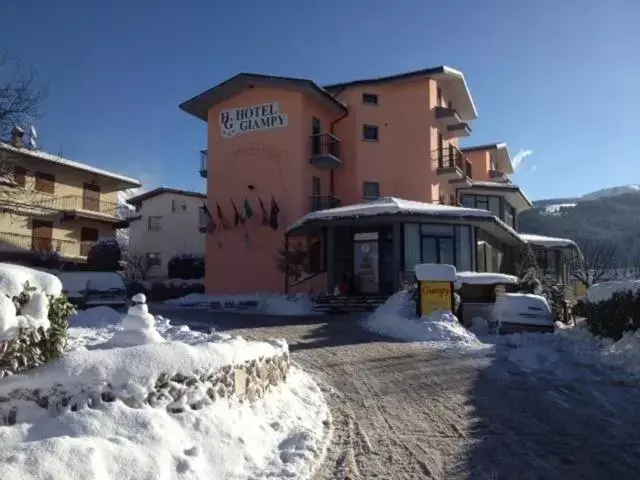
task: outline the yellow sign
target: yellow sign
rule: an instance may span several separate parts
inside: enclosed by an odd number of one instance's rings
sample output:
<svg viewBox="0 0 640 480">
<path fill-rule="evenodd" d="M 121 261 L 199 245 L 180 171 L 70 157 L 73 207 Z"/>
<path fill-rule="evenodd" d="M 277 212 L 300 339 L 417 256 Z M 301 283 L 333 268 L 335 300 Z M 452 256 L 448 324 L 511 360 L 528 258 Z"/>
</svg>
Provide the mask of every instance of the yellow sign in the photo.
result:
<svg viewBox="0 0 640 480">
<path fill-rule="evenodd" d="M 452 283 L 445 281 L 420 281 L 420 291 L 421 313 L 423 316 L 428 315 L 435 311 L 435 310 L 442 309 L 450 311 L 452 307 Z"/>
</svg>

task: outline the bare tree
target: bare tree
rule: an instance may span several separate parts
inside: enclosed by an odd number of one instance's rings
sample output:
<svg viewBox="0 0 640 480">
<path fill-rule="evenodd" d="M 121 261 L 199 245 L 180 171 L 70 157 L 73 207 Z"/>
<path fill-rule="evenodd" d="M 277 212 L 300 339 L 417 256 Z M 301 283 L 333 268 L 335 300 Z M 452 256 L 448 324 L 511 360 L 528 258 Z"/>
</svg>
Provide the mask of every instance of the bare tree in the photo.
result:
<svg viewBox="0 0 640 480">
<path fill-rule="evenodd" d="M 132 251 L 126 253 L 124 274 L 128 282 L 141 282 L 147 280 L 151 267 L 147 255 Z"/>
<path fill-rule="evenodd" d="M 616 267 L 616 249 L 614 244 L 609 242 L 596 242 L 586 241 L 580 243 L 581 253 L 574 256 L 571 263 L 573 276 L 587 288 L 594 284 L 607 279 L 614 274 Z"/>
<path fill-rule="evenodd" d="M 36 85 L 34 70 L 24 71 L 19 61 L 10 56 L 8 51 L 0 52 L 0 138 L 7 138 L 14 126 L 27 126 L 28 122 L 40 115 L 40 109 L 46 97 L 46 92 Z"/>
<path fill-rule="evenodd" d="M 276 255 L 274 255 L 275 265 L 278 270 L 287 275 L 290 282 L 294 282 L 305 276 L 308 263 L 308 251 L 302 243 L 293 240 L 289 245 L 284 244 L 277 249 Z"/>
</svg>

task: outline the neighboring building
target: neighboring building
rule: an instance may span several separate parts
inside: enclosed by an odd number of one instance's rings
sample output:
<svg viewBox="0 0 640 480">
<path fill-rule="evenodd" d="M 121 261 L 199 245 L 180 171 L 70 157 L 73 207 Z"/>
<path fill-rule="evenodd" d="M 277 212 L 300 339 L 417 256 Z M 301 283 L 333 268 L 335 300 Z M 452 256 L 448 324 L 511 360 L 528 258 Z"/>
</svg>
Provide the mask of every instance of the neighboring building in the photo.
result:
<svg viewBox="0 0 640 480">
<path fill-rule="evenodd" d="M 234 293 L 299 289 L 331 292 L 347 278 L 352 292 L 389 293 L 399 285 L 403 272 L 410 272 L 417 262 L 453 263 L 460 269 L 491 271 L 499 270 L 506 249 L 523 243 L 514 230 L 517 213 L 532 206 L 527 197 L 507 179 L 513 170 L 506 144 L 495 144 L 460 149 L 459 141 L 471 134 L 470 122 L 478 116 L 462 72 L 443 66 L 393 76 L 342 83 L 322 88 L 310 80 L 241 73 L 181 104 L 180 109 L 208 123 L 208 149 L 201 152 L 200 174 L 207 179 L 208 205 L 214 228 L 207 236 L 206 260 L 207 264 L 206 291 L 212 293 Z M 303 240 L 309 253 L 306 280 L 286 278 L 275 266 L 274 255 L 291 236 Z M 490 210 L 496 216 L 475 213 L 472 209 L 453 206 L 459 205 Z M 248 203 L 250 218 L 242 208 Z"/>
<path fill-rule="evenodd" d="M 129 253 L 136 255 L 145 255 L 150 268 L 149 277 L 167 277 L 167 266 L 170 259 L 174 256 L 182 254 L 204 255 L 207 219 L 204 210 L 206 195 L 201 193 L 161 187 L 144 193 L 126 200 L 129 204 L 135 206 L 137 214 L 131 218 L 129 233 Z"/>
<path fill-rule="evenodd" d="M 0 259 L 7 261 L 31 261 L 34 253 L 43 254 L 57 253 L 63 262 L 74 263 L 85 263 L 90 248 L 97 240 L 115 237 L 116 229 L 127 227 L 127 222 L 121 218 L 117 198 L 117 191 L 142 186 L 137 180 L 70 160 L 33 148 L 26 148 L 23 143 L 23 132 L 19 129 L 14 129 L 11 143 L 0 143 Z"/>
</svg>

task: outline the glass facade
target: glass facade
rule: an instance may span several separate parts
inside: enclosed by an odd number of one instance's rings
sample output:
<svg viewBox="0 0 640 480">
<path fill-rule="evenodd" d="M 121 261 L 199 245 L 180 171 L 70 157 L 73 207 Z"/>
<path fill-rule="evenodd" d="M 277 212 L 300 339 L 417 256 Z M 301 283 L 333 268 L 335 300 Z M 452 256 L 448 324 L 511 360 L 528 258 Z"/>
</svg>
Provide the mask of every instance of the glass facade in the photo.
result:
<svg viewBox="0 0 640 480">
<path fill-rule="evenodd" d="M 484 232 L 478 230 L 476 243 L 477 251 L 477 257 L 476 268 L 478 272 L 500 272 L 504 256 L 504 248 L 503 244 Z"/>
<path fill-rule="evenodd" d="M 474 253 L 473 242 L 473 230 L 470 226 L 427 224 L 404 224 L 404 271 L 413 271 L 416 264 L 425 263 L 438 263 L 455 265 L 458 270 L 465 271 L 472 270 Z"/>
<path fill-rule="evenodd" d="M 472 194 L 460 194 L 460 201 L 463 207 L 474 208 L 489 210 L 497 217 L 513 228 L 515 228 L 515 209 L 501 196 L 482 195 Z"/>
</svg>

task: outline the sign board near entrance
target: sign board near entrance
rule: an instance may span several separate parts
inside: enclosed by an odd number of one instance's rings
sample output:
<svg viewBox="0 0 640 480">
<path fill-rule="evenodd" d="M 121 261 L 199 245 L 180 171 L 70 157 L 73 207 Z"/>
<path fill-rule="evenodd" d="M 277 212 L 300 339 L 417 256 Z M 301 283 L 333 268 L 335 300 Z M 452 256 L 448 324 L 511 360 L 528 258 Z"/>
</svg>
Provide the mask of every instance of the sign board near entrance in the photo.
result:
<svg viewBox="0 0 640 480">
<path fill-rule="evenodd" d="M 221 111 L 219 118 L 221 136 L 225 138 L 230 138 L 240 134 L 252 132 L 286 127 L 288 123 L 288 114 L 281 112 L 279 102 L 272 102 L 263 104 L 244 107 Z"/>
<path fill-rule="evenodd" d="M 453 293 L 452 282 L 446 281 L 420 281 L 420 309 L 421 315 L 426 316 L 439 309 L 450 311 L 453 310 Z"/>
</svg>

